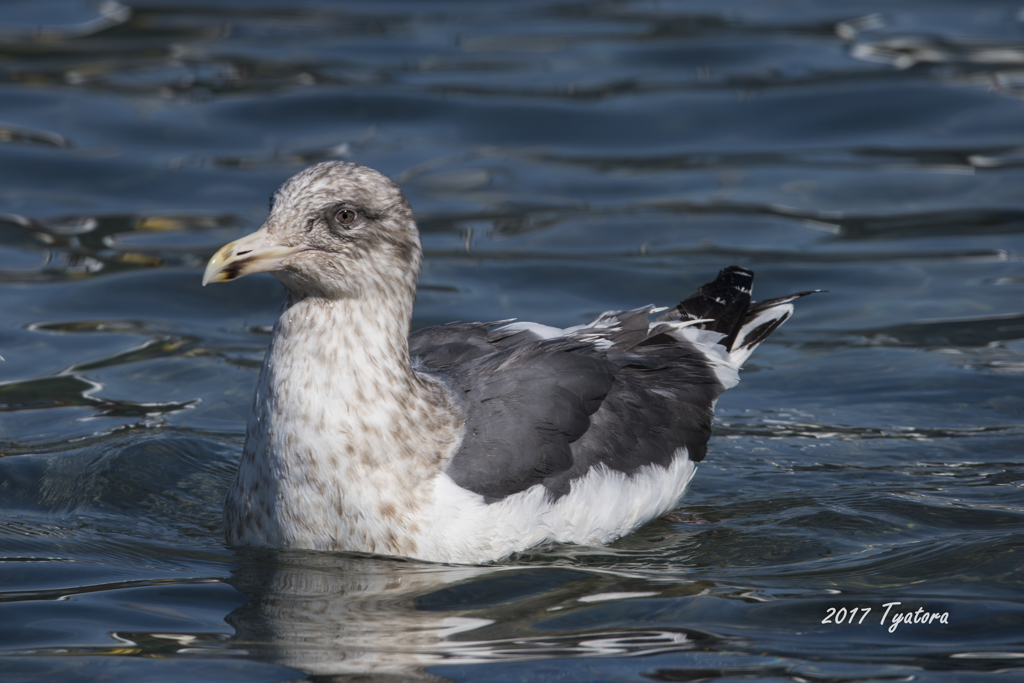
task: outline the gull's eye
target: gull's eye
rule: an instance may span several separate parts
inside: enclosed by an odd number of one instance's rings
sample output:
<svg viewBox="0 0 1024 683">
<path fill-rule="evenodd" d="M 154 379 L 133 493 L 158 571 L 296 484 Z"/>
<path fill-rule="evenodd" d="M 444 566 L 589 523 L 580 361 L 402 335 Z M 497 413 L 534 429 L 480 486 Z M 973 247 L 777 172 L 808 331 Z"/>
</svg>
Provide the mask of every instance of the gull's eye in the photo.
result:
<svg viewBox="0 0 1024 683">
<path fill-rule="evenodd" d="M 341 225 L 346 226 L 350 225 L 355 221 L 357 214 L 355 210 L 347 208 L 343 208 L 336 213 L 335 220 Z"/>
</svg>

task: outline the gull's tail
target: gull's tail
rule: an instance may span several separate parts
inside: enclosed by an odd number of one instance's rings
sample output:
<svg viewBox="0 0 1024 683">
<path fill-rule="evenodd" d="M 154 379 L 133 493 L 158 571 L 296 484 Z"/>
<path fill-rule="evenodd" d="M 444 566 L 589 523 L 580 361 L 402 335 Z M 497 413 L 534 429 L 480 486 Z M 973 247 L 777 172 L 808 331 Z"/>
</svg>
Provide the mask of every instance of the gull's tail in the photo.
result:
<svg viewBox="0 0 1024 683">
<path fill-rule="evenodd" d="M 758 302 L 750 300 L 754 273 L 742 267 L 730 266 L 720 271 L 715 280 L 702 286 L 692 295 L 660 316 L 657 321 L 677 321 L 700 320 L 694 327 L 718 333 L 724 336 L 717 342 L 728 351 L 730 362 L 737 367 L 741 366 L 757 346 L 789 318 L 794 310 L 791 302 L 801 297 L 822 291 L 816 289 Z"/>
</svg>

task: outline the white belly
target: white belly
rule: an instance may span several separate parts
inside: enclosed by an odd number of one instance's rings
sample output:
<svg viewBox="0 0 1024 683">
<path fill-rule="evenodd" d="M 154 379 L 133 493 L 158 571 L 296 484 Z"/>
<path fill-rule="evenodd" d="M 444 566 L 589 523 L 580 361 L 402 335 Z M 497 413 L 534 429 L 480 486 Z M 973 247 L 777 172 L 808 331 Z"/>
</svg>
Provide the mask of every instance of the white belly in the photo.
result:
<svg viewBox="0 0 1024 683">
<path fill-rule="evenodd" d="M 573 482 L 569 493 L 554 501 L 549 500 L 547 491 L 541 484 L 491 504 L 484 503 L 483 497 L 460 487 L 446 474 L 433 479 L 432 502 L 423 508 L 424 519 L 416 538 L 419 558 L 434 561 L 475 564 L 497 560 L 546 542 L 567 542 L 588 545 L 605 544 L 633 531 L 674 508 L 695 473 L 696 467 L 681 447 L 668 468 L 656 465 L 646 466 L 630 475 L 599 466 Z"/>
<path fill-rule="evenodd" d="M 362 510 L 347 507 L 349 515 L 337 513 L 330 496 L 295 494 L 254 505 L 246 505 L 245 513 L 229 504 L 224 513 L 228 542 L 233 545 L 275 548 L 298 548 L 329 551 L 356 551 L 410 556 L 427 561 L 467 564 L 488 563 L 544 543 L 553 542 L 599 545 L 611 542 L 675 508 L 697 469 L 681 448 L 668 468 L 649 465 L 629 475 L 599 466 L 573 482 L 568 494 L 551 501 L 545 488 L 540 484 L 488 505 L 481 496 L 459 486 L 446 474 L 435 475 L 417 494 L 411 520 L 385 519 L 374 513 L 379 490 L 364 490 Z M 286 510 L 275 509 L 287 500 Z M 237 523 L 239 515 L 245 515 L 244 523 Z M 239 492 L 236 499 L 251 498 Z"/>
</svg>

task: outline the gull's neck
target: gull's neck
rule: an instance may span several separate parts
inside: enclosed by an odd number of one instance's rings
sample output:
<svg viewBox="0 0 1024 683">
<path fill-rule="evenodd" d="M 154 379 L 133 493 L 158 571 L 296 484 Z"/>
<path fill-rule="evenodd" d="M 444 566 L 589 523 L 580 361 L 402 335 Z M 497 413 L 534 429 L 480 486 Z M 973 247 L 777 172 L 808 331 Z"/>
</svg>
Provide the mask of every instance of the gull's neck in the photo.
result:
<svg viewBox="0 0 1024 683">
<path fill-rule="evenodd" d="M 322 298 L 297 296 L 289 293 L 275 327 L 264 370 L 278 384 L 286 378 L 290 381 L 301 378 L 308 387 L 319 389 L 318 395 L 355 406 L 371 407 L 375 399 L 386 398 L 386 387 L 404 393 L 420 391 L 423 382 L 412 370 L 408 349 L 408 337 L 412 306 L 411 297 Z"/>
<path fill-rule="evenodd" d="M 415 527 L 418 489 L 440 473 L 457 443 L 462 422 L 460 413 L 441 386 L 412 370 L 408 349 L 408 334 L 413 295 L 404 297 L 325 298 L 289 296 L 277 321 L 258 385 L 239 472 L 226 501 L 225 520 L 229 542 L 248 545 L 334 549 L 414 555 L 417 549 L 403 546 L 389 530 Z M 249 514 L 261 518 L 264 528 L 250 519 L 248 527 L 239 520 Z"/>
</svg>

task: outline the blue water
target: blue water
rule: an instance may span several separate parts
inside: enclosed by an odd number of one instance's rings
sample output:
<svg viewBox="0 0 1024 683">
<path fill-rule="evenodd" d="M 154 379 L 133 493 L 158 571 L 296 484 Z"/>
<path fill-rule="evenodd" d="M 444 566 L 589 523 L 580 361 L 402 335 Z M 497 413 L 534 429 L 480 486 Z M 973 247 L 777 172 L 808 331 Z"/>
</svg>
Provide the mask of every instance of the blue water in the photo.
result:
<svg viewBox="0 0 1024 683">
<path fill-rule="evenodd" d="M 396 681 L 1016 681 L 1024 670 L 1024 16 L 1020 3 L 983 0 L 864 1 L 377 2 L 8 0 L 0 5 L 0 398 L 0 675 L 4 681 Z M 673 303 L 731 263 L 756 270 L 755 296 L 822 288 L 748 362 L 740 385 L 722 397 L 707 458 L 679 510 L 606 548 L 550 547 L 486 567 L 458 567 L 327 553 L 237 551 L 222 543 L 219 506 L 238 459 L 255 381 L 283 290 L 270 275 L 202 289 L 201 268 L 219 246 L 259 227 L 275 186 L 310 163 L 336 157 L 372 166 L 400 181 L 418 215 L 426 254 L 413 325 L 515 317 L 563 326 L 582 323 L 604 310 Z M 893 623 L 906 613 L 929 614 L 930 623 Z"/>
</svg>

